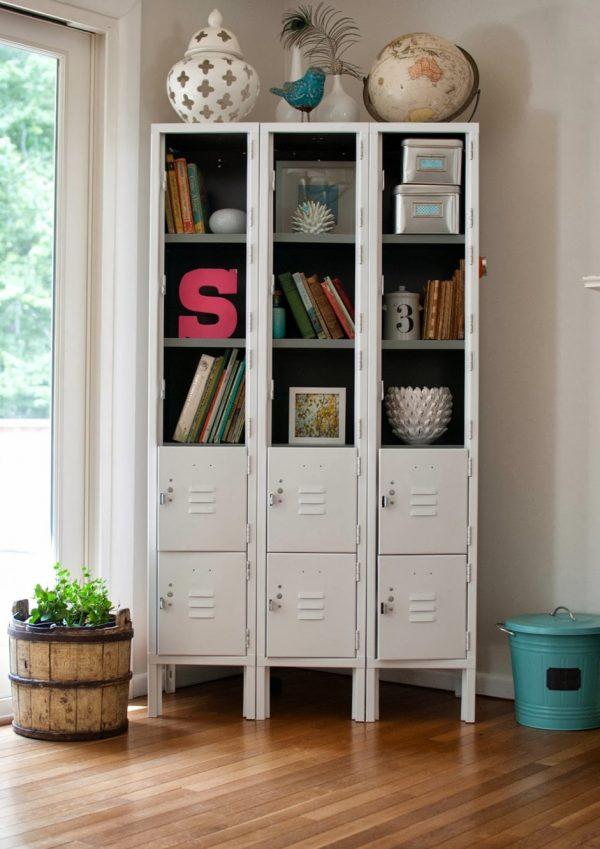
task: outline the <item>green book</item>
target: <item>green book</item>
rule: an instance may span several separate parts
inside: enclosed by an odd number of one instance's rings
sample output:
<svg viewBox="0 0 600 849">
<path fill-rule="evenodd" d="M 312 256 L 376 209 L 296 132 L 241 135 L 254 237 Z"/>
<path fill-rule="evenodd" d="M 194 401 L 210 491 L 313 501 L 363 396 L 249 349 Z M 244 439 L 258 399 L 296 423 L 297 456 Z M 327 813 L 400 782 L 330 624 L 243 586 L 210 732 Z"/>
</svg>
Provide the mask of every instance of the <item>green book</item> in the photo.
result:
<svg viewBox="0 0 600 849">
<path fill-rule="evenodd" d="M 213 364 L 208 382 L 197 409 L 193 424 L 188 437 L 188 443 L 196 443 L 205 418 L 218 383 L 219 378 L 224 366 L 224 357 L 218 357 Z"/>
<path fill-rule="evenodd" d="M 206 219 L 206 210 L 203 204 L 203 195 L 205 195 L 203 177 L 195 163 L 191 163 L 187 165 L 193 219 L 195 232 L 203 234 L 208 232 L 208 223 Z"/>
<path fill-rule="evenodd" d="M 286 272 L 278 275 L 280 284 L 302 337 L 306 339 L 316 338 L 316 334 L 311 322 L 307 311 L 303 303 L 292 276 L 291 272 Z"/>
<path fill-rule="evenodd" d="M 237 356 L 240 350 L 236 348 L 231 350 L 224 372 L 224 378 L 221 384 L 221 389 L 220 394 L 216 401 L 216 407 L 213 418 L 206 432 L 204 441 L 207 443 L 213 443 L 221 419 L 222 413 L 226 405 L 231 385 L 235 376 L 237 365 Z"/>
<path fill-rule="evenodd" d="M 219 428 L 215 442 L 220 443 L 224 431 L 235 402 L 235 398 L 245 371 L 245 359 L 240 364 L 235 378 Z"/>
</svg>

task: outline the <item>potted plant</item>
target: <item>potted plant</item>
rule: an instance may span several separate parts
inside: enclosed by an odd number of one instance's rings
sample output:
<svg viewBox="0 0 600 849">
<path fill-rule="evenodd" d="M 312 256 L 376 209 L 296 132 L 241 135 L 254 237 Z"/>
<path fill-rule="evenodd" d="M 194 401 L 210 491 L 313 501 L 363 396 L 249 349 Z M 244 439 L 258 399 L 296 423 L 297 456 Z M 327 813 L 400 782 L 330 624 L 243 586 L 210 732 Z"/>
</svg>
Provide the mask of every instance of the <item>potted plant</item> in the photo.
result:
<svg viewBox="0 0 600 849">
<path fill-rule="evenodd" d="M 128 609 L 114 613 L 105 581 L 92 576 L 84 566 L 81 579 L 75 578 L 59 562 L 55 566 L 56 581 L 53 587 L 45 588 L 38 584 L 34 589 L 35 606 L 30 612 L 28 600 L 18 600 L 13 606 L 13 616 L 9 627 L 10 673 L 13 701 L 13 730 L 25 736 L 49 740 L 86 740 L 117 735 L 127 730 L 127 705 L 129 692 L 131 640 L 134 635 Z"/>
</svg>

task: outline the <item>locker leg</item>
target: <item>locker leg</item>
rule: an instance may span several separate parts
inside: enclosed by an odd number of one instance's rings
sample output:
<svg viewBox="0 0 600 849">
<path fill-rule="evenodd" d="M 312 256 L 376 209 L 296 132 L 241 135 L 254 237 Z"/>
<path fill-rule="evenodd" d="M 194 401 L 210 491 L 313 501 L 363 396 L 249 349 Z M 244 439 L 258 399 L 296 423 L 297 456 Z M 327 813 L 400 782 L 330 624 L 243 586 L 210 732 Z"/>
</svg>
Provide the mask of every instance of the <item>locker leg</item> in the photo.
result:
<svg viewBox="0 0 600 849">
<path fill-rule="evenodd" d="M 368 668 L 365 673 L 366 681 L 365 689 L 366 691 L 366 697 L 365 722 L 373 722 L 379 720 L 379 670 L 376 668 Z"/>
<path fill-rule="evenodd" d="M 359 722 L 365 722 L 365 685 L 366 671 L 364 667 L 352 669 L 352 720 Z"/>
<path fill-rule="evenodd" d="M 176 666 L 171 664 L 165 666 L 165 693 L 172 694 L 176 692 Z"/>
<path fill-rule="evenodd" d="M 148 665 L 147 684 L 148 716 L 152 718 L 162 715 L 162 690 L 163 666 L 158 664 L 151 663 Z"/>
<path fill-rule="evenodd" d="M 256 719 L 256 666 L 244 666 L 243 671 L 243 712 L 244 718 L 251 720 Z"/>
<path fill-rule="evenodd" d="M 270 718 L 270 668 L 266 666 L 257 666 L 256 671 L 256 720 L 262 720 Z"/>
<path fill-rule="evenodd" d="M 471 723 L 475 722 L 476 676 L 476 670 L 472 668 L 462 670 L 461 710 L 461 720 Z"/>
</svg>

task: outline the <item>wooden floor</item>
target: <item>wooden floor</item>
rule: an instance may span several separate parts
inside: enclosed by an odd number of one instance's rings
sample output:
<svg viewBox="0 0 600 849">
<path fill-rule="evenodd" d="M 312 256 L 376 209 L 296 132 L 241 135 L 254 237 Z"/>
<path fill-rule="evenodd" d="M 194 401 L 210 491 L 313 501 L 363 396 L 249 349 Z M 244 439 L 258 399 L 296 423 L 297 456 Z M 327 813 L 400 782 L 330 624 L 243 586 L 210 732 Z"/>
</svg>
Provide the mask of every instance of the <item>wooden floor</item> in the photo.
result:
<svg viewBox="0 0 600 849">
<path fill-rule="evenodd" d="M 241 720 L 241 677 L 183 690 L 165 700 L 165 717 L 148 721 L 143 699 L 132 706 L 130 732 L 121 738 L 84 744 L 53 744 L 16 737 L 8 726 L 0 728 L 0 849 L 19 847 L 75 849 L 168 849 L 241 849 L 299 849 L 372 847 L 377 849 L 442 847 L 448 849 L 545 847 L 567 849 L 600 847 L 600 732 L 556 733 L 517 727 L 510 702 L 480 698 L 476 726 L 460 724 L 458 700 L 448 693 L 382 684 L 382 721 L 369 726 L 349 722 L 350 680 L 346 677 L 295 670 L 280 674 L 281 691 L 273 695 L 273 719 L 262 724 Z"/>
</svg>

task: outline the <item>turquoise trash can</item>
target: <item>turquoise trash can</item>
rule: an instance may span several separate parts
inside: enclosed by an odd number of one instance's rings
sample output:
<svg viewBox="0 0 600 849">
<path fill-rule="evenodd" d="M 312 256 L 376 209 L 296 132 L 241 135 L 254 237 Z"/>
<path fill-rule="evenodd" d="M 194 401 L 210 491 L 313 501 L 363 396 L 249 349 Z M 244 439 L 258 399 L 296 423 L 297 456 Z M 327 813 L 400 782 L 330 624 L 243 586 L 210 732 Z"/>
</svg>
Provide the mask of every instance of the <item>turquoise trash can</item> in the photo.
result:
<svg viewBox="0 0 600 849">
<path fill-rule="evenodd" d="M 567 607 L 559 606 L 550 614 L 530 614 L 517 616 L 496 625 L 509 636 L 514 683 L 516 720 L 522 725 L 548 730 L 580 730 L 600 727 L 600 615 L 586 614 L 573 614 Z"/>
</svg>

